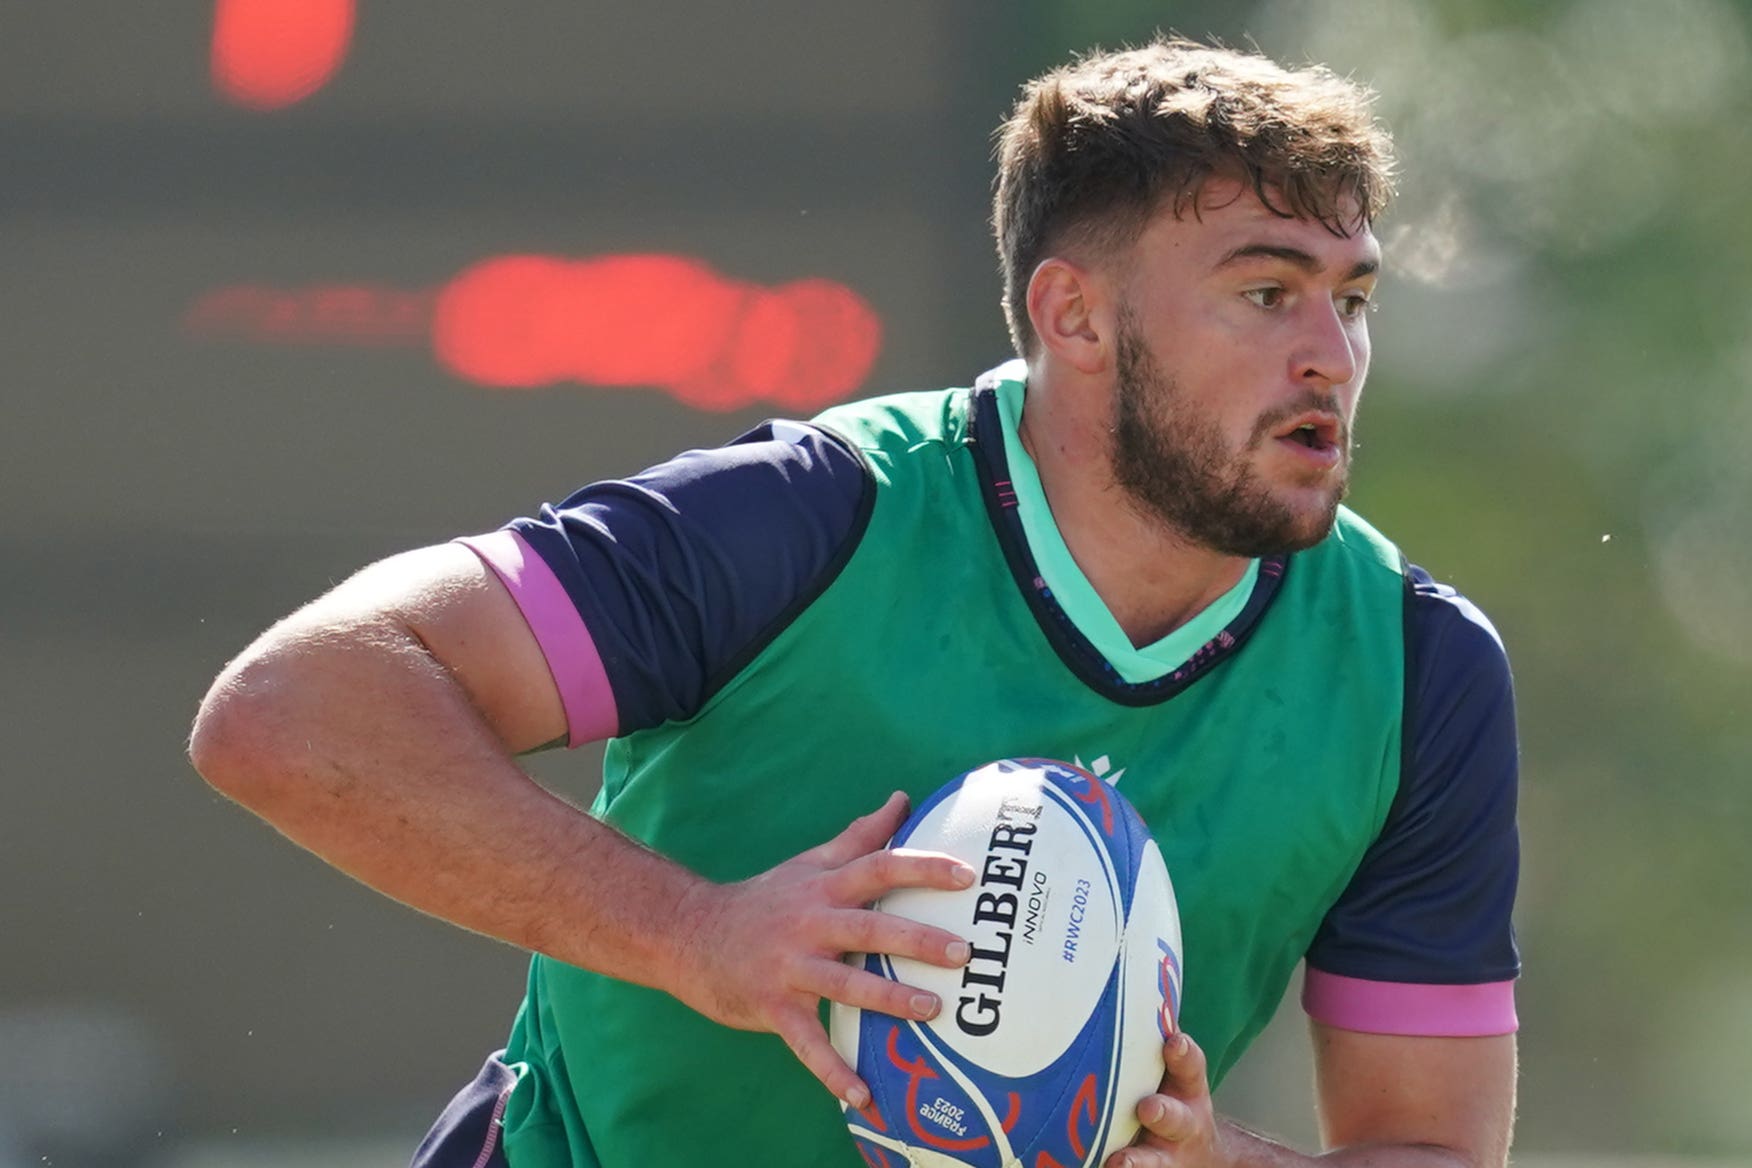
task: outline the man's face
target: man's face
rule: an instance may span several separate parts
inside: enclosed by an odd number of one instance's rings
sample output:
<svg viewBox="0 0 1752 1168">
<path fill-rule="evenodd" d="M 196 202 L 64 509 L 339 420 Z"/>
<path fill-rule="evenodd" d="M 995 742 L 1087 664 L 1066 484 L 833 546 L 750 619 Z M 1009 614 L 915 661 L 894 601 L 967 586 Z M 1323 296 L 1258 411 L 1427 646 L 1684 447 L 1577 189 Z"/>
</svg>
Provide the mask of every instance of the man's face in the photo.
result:
<svg viewBox="0 0 1752 1168">
<path fill-rule="evenodd" d="M 1135 245 L 1118 315 L 1112 453 L 1115 477 L 1136 506 L 1194 543 L 1228 555 L 1255 556 L 1310 547 L 1326 536 L 1347 486 L 1352 422 L 1370 356 L 1365 312 L 1379 261 L 1379 246 L 1366 226 L 1340 238 L 1315 221 L 1278 218 L 1241 184 L 1213 178 L 1201 197 L 1201 216 L 1159 213 Z"/>
</svg>

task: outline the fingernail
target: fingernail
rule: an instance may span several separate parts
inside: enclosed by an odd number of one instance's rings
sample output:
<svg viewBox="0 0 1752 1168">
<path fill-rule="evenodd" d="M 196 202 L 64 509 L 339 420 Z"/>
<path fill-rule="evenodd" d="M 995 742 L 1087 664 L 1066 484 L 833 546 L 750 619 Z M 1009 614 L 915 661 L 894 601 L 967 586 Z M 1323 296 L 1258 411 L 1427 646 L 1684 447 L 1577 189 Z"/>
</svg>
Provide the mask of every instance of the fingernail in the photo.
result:
<svg viewBox="0 0 1752 1168">
<path fill-rule="evenodd" d="M 971 946 L 969 942 L 962 940 L 956 940 L 948 944 L 945 948 L 945 954 L 948 961 L 955 966 L 965 965 L 971 959 Z"/>
<path fill-rule="evenodd" d="M 868 1090 L 860 1085 L 849 1089 L 842 1101 L 845 1105 L 853 1110 L 862 1110 L 870 1104 L 870 1096 Z"/>
<path fill-rule="evenodd" d="M 1166 1108 L 1159 1096 L 1148 1096 L 1141 1103 L 1139 1107 L 1140 1118 L 1146 1123 L 1153 1123 L 1158 1122 L 1166 1117 Z"/>
<path fill-rule="evenodd" d="M 924 993 L 919 993 L 912 996 L 911 1003 L 915 1015 L 922 1019 L 927 1019 L 935 1015 L 939 1007 L 938 999 L 934 994 Z"/>
<path fill-rule="evenodd" d="M 952 879 L 956 885 L 963 888 L 971 886 L 975 879 L 975 873 L 972 867 L 963 863 L 955 867 L 952 871 Z"/>
</svg>

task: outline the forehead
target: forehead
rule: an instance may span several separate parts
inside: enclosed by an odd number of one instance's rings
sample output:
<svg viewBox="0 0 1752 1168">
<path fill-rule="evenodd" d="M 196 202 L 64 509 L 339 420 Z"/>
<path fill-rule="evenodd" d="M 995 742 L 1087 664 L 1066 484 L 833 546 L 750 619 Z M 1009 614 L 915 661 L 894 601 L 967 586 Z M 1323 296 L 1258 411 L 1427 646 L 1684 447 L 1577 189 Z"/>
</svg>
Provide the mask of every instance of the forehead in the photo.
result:
<svg viewBox="0 0 1752 1168">
<path fill-rule="evenodd" d="M 1341 276 L 1362 264 L 1379 264 L 1381 248 L 1369 225 L 1360 221 L 1347 237 L 1336 234 L 1320 221 L 1304 218 L 1286 218 L 1269 209 L 1250 186 L 1226 177 L 1213 177 L 1202 186 L 1195 203 L 1182 208 L 1178 216 L 1170 205 L 1156 212 L 1140 235 L 1136 258 L 1147 264 L 1168 263 L 1193 275 L 1208 273 L 1238 249 L 1256 246 L 1293 249 L 1313 257 L 1326 270 Z M 1347 218 L 1361 220 L 1351 214 L 1354 203 L 1343 208 Z"/>
</svg>

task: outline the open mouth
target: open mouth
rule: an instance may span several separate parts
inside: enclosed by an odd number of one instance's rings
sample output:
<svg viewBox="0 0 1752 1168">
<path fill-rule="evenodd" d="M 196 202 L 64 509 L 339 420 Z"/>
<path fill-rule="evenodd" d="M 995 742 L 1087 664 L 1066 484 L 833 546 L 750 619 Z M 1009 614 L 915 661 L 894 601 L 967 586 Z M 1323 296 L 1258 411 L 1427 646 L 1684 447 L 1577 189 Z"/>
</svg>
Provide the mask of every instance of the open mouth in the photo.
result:
<svg viewBox="0 0 1752 1168">
<path fill-rule="evenodd" d="M 1321 467 L 1330 468 L 1342 461 L 1343 428 L 1337 416 L 1321 413 L 1310 413 L 1303 416 L 1289 428 L 1276 433 L 1274 437 L 1285 445 L 1297 447 L 1307 452 L 1303 457 L 1314 459 Z"/>
</svg>

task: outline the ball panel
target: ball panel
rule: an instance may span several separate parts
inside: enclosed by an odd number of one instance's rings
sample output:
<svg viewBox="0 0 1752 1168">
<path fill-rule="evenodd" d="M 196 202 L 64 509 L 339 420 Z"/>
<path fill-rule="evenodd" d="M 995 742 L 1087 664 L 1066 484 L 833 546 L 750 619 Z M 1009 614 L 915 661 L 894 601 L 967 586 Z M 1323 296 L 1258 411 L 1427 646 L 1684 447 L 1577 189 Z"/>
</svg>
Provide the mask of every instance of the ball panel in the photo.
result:
<svg viewBox="0 0 1752 1168">
<path fill-rule="evenodd" d="M 1004 1125 L 1017 1119 L 1012 1100 L 1006 1100 L 1006 1115 L 996 1115 L 982 1086 L 954 1063 L 918 1024 L 868 1013 L 860 1022 L 866 1061 L 858 1068 L 872 1086 L 872 1106 L 862 1111 L 845 1113 L 854 1133 L 882 1147 L 905 1154 L 915 1166 L 924 1162 L 999 1168 L 1013 1157 Z"/>
</svg>

